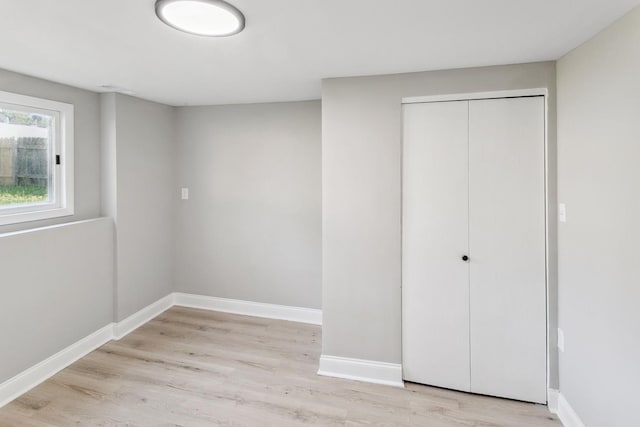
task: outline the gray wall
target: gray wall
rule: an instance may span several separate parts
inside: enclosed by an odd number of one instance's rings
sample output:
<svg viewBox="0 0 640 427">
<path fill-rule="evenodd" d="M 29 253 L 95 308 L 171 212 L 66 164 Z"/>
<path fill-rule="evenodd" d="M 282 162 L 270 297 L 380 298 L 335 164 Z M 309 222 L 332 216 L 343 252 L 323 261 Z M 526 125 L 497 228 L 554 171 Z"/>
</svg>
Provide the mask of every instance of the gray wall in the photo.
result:
<svg viewBox="0 0 640 427">
<path fill-rule="evenodd" d="M 0 90 L 74 104 L 75 212 L 74 216 L 4 226 L 0 226 L 0 233 L 5 233 L 17 230 L 30 230 L 17 234 L 0 234 L 0 267 L 2 274 L 0 290 L 0 334 L 3 344 L 0 354 L 0 383 L 111 322 L 113 310 L 113 226 L 110 218 L 40 230 L 35 228 L 55 224 L 66 223 L 98 217 L 100 213 L 101 195 L 100 172 L 100 107 L 98 94 L 0 69 Z"/>
<path fill-rule="evenodd" d="M 100 94 L 101 130 L 101 149 L 100 153 L 101 167 L 101 216 L 112 218 L 115 224 L 117 211 L 117 174 L 116 151 L 116 119 L 115 94 Z M 113 310 L 113 319 L 118 319 L 117 292 L 116 280 L 117 278 L 117 253 L 116 234 L 114 229 L 111 242 L 113 251 L 112 256 L 112 261 L 113 281 L 112 288 Z"/>
<path fill-rule="evenodd" d="M 101 214 L 115 219 L 117 215 L 117 163 L 116 152 L 117 146 L 116 117 L 116 93 L 105 93 L 100 95 L 101 127 L 101 149 L 100 153 L 101 167 Z"/>
<path fill-rule="evenodd" d="M 532 88 L 549 88 L 549 188 L 551 237 L 550 258 L 555 256 L 556 147 L 555 142 L 555 63 L 542 63 L 368 77 L 330 79 L 323 81 L 322 115 L 323 121 L 322 154 L 323 162 L 323 354 L 395 363 L 401 363 L 401 131 L 402 127 L 401 102 L 402 97 Z M 556 265 L 551 261 L 549 286 L 551 339 L 555 343 L 556 313 Z M 551 346 L 551 387 L 557 387 L 557 348 Z"/>
<path fill-rule="evenodd" d="M 254 301 L 315 308 L 321 306 L 321 113 L 319 101 L 292 103 L 178 109 L 118 94 L 97 94 L 0 70 L 0 89 L 70 103 L 75 105 L 75 154 L 76 216 L 2 227 L 0 233 L 30 229 L 19 234 L 0 234 L 0 255 L 3 286 L 0 290 L 0 336 L 12 347 L 0 355 L 0 383 L 115 320 L 123 319 L 175 290 Z M 34 229 L 46 225 L 97 217 L 101 214 L 112 218 L 69 224 L 51 229 Z M 191 187 L 191 201 L 179 201 L 179 186 Z M 180 233 L 174 234 L 176 223 Z"/>
<path fill-rule="evenodd" d="M 99 95 L 92 92 L 31 77 L 0 69 L 0 90 L 20 94 L 48 99 L 74 105 L 74 154 L 75 158 L 74 171 L 75 178 L 74 182 L 75 214 L 72 216 L 12 225 L 0 226 L 0 232 L 28 229 L 43 226 L 98 217 L 100 213 L 101 194 L 100 173 L 100 112 Z"/>
<path fill-rule="evenodd" d="M 640 268 L 638 243 L 640 234 L 640 9 L 636 9 L 621 20 L 560 60 L 558 64 L 558 118 L 559 202 L 567 205 L 567 221 L 559 226 L 559 324 L 565 335 L 565 351 L 560 354 L 560 390 L 587 426 L 604 426 L 619 427 L 640 425 L 637 397 L 640 379 Z"/>
<path fill-rule="evenodd" d="M 60 225 L 49 228 L 0 235 L 1 284 L 0 289 L 0 383 L 43 360 L 101 328 L 111 323 L 113 310 L 112 287 L 113 224 L 111 219 L 103 219 Z"/>
<path fill-rule="evenodd" d="M 319 308 L 321 303 L 321 114 L 320 101 L 208 107 L 185 107 L 177 109 L 178 139 L 177 146 L 178 174 L 177 185 L 190 188 L 190 199 L 179 203 L 176 236 L 176 268 L 175 283 L 177 291 L 220 297 L 303 307 Z"/>
<path fill-rule="evenodd" d="M 103 165 L 105 172 L 103 176 L 103 211 L 113 216 L 116 224 L 115 242 L 116 246 L 116 321 L 121 320 L 172 292 L 173 288 L 173 249 L 174 209 L 178 199 L 175 182 L 174 139 L 174 108 L 120 94 L 105 94 L 102 100 L 104 125 L 103 130 Z"/>
</svg>

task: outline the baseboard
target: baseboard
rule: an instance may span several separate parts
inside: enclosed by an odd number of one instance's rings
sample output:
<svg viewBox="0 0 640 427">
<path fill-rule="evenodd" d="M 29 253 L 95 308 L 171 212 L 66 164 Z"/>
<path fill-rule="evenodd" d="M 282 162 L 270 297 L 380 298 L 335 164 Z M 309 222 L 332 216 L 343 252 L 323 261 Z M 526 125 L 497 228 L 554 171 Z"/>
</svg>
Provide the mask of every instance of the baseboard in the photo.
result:
<svg viewBox="0 0 640 427">
<path fill-rule="evenodd" d="M 134 330 L 143 325 L 170 308 L 175 305 L 175 301 L 174 294 L 170 294 L 144 308 L 123 320 L 114 324 L 113 331 L 113 339 L 118 340 L 131 333 Z"/>
<path fill-rule="evenodd" d="M 254 302 L 197 295 L 181 293 L 174 293 L 175 301 L 175 305 L 180 306 L 244 315 L 267 318 L 283 320 L 320 325 L 322 324 L 322 311 L 317 309 L 304 308 Z"/>
<path fill-rule="evenodd" d="M 558 410 L 557 414 L 561 421 L 565 427 L 584 427 L 586 426 L 561 392 L 558 397 Z"/>
<path fill-rule="evenodd" d="M 549 411 L 557 415 L 560 420 L 565 427 L 585 427 L 585 425 L 564 396 L 560 391 L 550 389 L 548 392 L 548 405 Z"/>
<path fill-rule="evenodd" d="M 0 408 L 22 395 L 89 353 L 110 341 L 113 336 L 113 323 L 108 325 L 55 354 L 54 355 L 0 384 Z"/>
<path fill-rule="evenodd" d="M 137 312 L 120 322 L 110 324 L 71 345 L 45 360 L 13 377 L 0 385 L 0 408 L 22 395 L 81 358 L 103 345 L 114 339 L 119 340 L 128 334 L 174 305 L 174 295 L 170 294 Z"/>
<path fill-rule="evenodd" d="M 559 390 L 552 389 L 548 389 L 547 396 L 547 404 L 548 408 L 551 413 L 556 414 L 558 413 L 558 406 Z"/>
<path fill-rule="evenodd" d="M 354 380 L 378 384 L 388 385 L 398 387 L 404 387 L 404 383 L 402 377 L 402 368 L 400 364 L 396 364 L 358 359 L 340 357 L 334 356 L 322 355 L 320 358 L 320 365 L 318 375 Z"/>
<path fill-rule="evenodd" d="M 27 392 L 79 359 L 110 341 L 120 339 L 175 305 L 260 317 L 287 320 L 320 325 L 322 321 L 322 315 L 321 310 L 275 305 L 179 293 L 172 293 L 148 306 L 119 322 L 110 324 L 71 345 L 43 361 L 0 384 L 0 408 Z"/>
</svg>

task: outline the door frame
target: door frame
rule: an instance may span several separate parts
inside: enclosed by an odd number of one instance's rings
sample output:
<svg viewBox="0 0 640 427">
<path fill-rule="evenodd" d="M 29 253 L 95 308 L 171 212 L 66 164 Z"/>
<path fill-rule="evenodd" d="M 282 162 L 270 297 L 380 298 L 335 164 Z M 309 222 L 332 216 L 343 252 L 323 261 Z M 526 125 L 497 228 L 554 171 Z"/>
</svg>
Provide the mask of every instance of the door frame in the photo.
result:
<svg viewBox="0 0 640 427">
<path fill-rule="evenodd" d="M 540 96 L 544 97 L 544 177 L 545 243 L 545 283 L 546 335 L 546 379 L 547 405 L 553 404 L 552 392 L 549 387 L 551 383 L 550 336 L 551 329 L 550 316 L 550 292 L 549 285 L 552 280 L 550 276 L 550 241 L 557 243 L 557 236 L 551 236 L 549 222 L 551 214 L 550 209 L 556 205 L 549 200 L 549 132 L 548 128 L 549 122 L 549 92 L 547 88 L 530 88 L 524 89 L 462 93 L 406 97 L 402 98 L 400 105 L 422 103 L 429 103 L 453 101 L 467 101 L 487 99 L 494 99 L 528 97 Z M 402 315 L 401 320 L 401 352 L 404 338 L 403 334 Z M 401 182 L 401 197 L 404 198 L 404 186 Z M 404 134 L 401 139 L 401 151 L 403 154 Z M 403 279 L 401 270 L 401 294 L 403 291 Z M 401 160 L 401 172 L 404 167 L 404 156 Z M 401 240 L 402 238 L 402 215 L 401 211 Z M 404 114 L 402 114 L 402 121 L 404 124 Z M 401 253 L 401 261 L 404 254 Z M 403 205 L 401 202 L 401 210 Z"/>
</svg>

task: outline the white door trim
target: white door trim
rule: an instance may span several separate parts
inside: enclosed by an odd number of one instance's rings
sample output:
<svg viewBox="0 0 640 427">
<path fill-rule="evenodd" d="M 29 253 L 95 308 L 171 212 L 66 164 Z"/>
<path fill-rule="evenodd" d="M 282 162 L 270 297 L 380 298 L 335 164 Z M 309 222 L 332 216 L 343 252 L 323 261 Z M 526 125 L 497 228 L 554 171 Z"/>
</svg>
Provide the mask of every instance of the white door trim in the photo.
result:
<svg viewBox="0 0 640 427">
<path fill-rule="evenodd" d="M 497 91 L 482 92 L 460 93 L 435 95 L 408 97 L 402 98 L 402 104 L 425 103 L 455 101 L 464 101 L 484 99 L 509 98 L 532 96 L 543 96 L 548 97 L 548 88 L 533 88 L 531 89 L 524 89 Z"/>
</svg>

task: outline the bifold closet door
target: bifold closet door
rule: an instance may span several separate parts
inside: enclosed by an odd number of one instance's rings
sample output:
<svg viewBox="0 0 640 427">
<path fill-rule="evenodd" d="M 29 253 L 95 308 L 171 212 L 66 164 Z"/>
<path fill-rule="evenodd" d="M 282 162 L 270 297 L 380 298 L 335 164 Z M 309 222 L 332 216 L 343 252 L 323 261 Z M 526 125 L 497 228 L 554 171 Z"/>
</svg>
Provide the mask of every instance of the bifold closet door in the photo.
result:
<svg viewBox="0 0 640 427">
<path fill-rule="evenodd" d="M 469 265 L 460 258 L 467 253 L 468 243 L 468 101 L 460 101 L 403 105 L 404 119 L 403 168 L 403 243 L 402 268 L 403 357 L 403 375 L 405 380 L 466 391 L 470 391 L 469 366 Z"/>
<path fill-rule="evenodd" d="M 546 292 L 544 143 L 545 121 L 544 97 L 527 97 L 469 101 L 469 204 L 471 392 L 541 403 L 546 402 Z"/>
<path fill-rule="evenodd" d="M 517 98 L 412 104 L 404 106 L 403 177 L 403 256 L 402 261 L 403 373 L 405 380 L 465 391 L 541 403 L 546 402 L 546 285 L 544 143 L 545 109 L 543 96 Z"/>
</svg>

